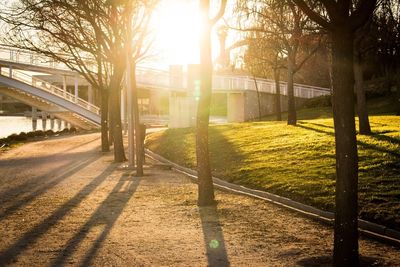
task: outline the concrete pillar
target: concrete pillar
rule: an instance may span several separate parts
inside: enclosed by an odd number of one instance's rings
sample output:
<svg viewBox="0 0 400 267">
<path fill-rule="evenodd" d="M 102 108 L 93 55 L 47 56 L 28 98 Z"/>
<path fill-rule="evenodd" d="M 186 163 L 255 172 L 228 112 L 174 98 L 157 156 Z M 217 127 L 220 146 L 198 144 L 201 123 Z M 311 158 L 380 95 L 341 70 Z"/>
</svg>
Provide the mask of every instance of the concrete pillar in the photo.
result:
<svg viewBox="0 0 400 267">
<path fill-rule="evenodd" d="M 171 92 L 169 100 L 169 121 L 168 128 L 184 128 L 194 126 L 194 121 L 192 116 L 194 112 L 193 111 L 194 107 L 193 102 L 193 97 L 188 96 L 187 93 L 175 92 Z"/>
<path fill-rule="evenodd" d="M 31 115 L 32 121 L 32 130 L 35 131 L 37 130 L 37 109 L 36 107 L 32 107 L 32 111 Z"/>
<path fill-rule="evenodd" d="M 54 130 L 55 122 L 55 118 L 54 114 L 50 114 L 50 126 L 51 130 Z"/>
<path fill-rule="evenodd" d="M 183 87 L 185 86 L 183 81 L 184 77 L 183 70 L 183 66 L 181 65 L 170 65 L 169 68 L 169 73 L 170 77 L 169 78 L 170 87 L 173 91 L 174 89 L 177 90 L 185 88 Z"/>
<path fill-rule="evenodd" d="M 47 127 L 47 113 L 44 111 L 41 112 L 42 123 L 42 127 L 43 131 L 46 131 Z"/>
<path fill-rule="evenodd" d="M 228 122 L 244 122 L 245 120 L 245 94 L 243 93 L 228 93 L 227 100 L 227 116 Z"/>
<path fill-rule="evenodd" d="M 79 89 L 78 82 L 78 78 L 76 75 L 74 78 L 74 96 L 75 100 L 73 101 L 77 102 L 79 95 Z"/>
<path fill-rule="evenodd" d="M 57 128 L 59 132 L 61 129 L 62 124 L 62 120 L 61 119 L 57 119 Z"/>
<path fill-rule="evenodd" d="M 182 128 L 195 126 L 196 119 L 197 103 L 195 99 L 195 88 L 196 82 L 199 78 L 199 65 L 188 65 L 187 90 L 181 90 L 184 85 L 183 78 L 183 70 L 182 66 L 175 65 L 170 67 L 170 86 L 171 90 L 169 100 L 169 121 L 168 128 Z"/>
<path fill-rule="evenodd" d="M 13 75 L 13 70 L 12 66 L 9 66 L 9 77 L 11 78 L 13 77 L 12 73 Z"/>
</svg>

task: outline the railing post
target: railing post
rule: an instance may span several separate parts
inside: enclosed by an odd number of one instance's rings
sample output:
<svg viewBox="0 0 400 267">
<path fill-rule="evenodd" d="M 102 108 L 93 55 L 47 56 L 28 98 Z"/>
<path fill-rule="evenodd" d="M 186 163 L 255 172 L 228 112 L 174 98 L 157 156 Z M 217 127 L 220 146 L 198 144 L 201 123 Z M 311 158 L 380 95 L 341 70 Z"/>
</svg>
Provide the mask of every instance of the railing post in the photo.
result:
<svg viewBox="0 0 400 267">
<path fill-rule="evenodd" d="M 79 94 L 78 89 L 79 91 L 78 82 L 78 78 L 76 75 L 74 78 L 74 95 L 75 97 L 74 102 L 76 103 L 78 100 L 78 96 Z"/>
<path fill-rule="evenodd" d="M 13 69 L 11 65 L 9 67 L 9 77 L 12 78 L 13 76 Z"/>
<path fill-rule="evenodd" d="M 64 74 L 63 79 L 63 97 L 66 98 L 67 84 L 66 80 L 66 76 Z"/>
</svg>

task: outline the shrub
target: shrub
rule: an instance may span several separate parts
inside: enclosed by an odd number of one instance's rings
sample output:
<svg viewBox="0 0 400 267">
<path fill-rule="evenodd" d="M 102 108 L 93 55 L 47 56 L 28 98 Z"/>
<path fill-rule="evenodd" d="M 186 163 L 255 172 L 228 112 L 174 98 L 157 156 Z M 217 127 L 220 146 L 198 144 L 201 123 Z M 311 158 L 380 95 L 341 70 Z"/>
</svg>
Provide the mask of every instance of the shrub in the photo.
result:
<svg viewBox="0 0 400 267">
<path fill-rule="evenodd" d="M 307 99 L 304 104 L 304 107 L 307 108 L 325 107 L 329 107 L 332 106 L 331 100 L 331 96 L 329 95 L 323 95 L 325 96 L 320 96 L 315 98 Z"/>
<path fill-rule="evenodd" d="M 34 132 L 35 136 L 40 136 L 38 137 L 45 136 L 45 134 L 42 130 L 38 130 Z"/>
<path fill-rule="evenodd" d="M 48 136 L 54 135 L 54 131 L 52 130 L 48 130 L 44 133 Z"/>
<path fill-rule="evenodd" d="M 31 132 L 33 131 L 29 132 L 28 131 L 27 136 L 28 138 L 32 138 L 35 137 L 35 132 Z"/>
<path fill-rule="evenodd" d="M 17 141 L 18 137 L 18 135 L 16 134 L 12 134 L 8 136 L 9 141 Z"/>
<path fill-rule="evenodd" d="M 19 133 L 17 137 L 17 141 L 24 141 L 28 139 L 28 137 L 26 133 L 24 132 L 20 132 L 22 133 Z"/>
</svg>

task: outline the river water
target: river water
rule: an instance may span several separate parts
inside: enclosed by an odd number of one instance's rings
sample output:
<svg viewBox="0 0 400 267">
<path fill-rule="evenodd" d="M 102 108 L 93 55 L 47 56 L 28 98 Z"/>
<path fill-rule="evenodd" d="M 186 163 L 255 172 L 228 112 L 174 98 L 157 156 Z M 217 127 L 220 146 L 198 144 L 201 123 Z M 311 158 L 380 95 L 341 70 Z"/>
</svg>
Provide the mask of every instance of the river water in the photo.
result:
<svg viewBox="0 0 400 267">
<path fill-rule="evenodd" d="M 22 116 L 0 116 L 0 138 L 3 138 L 8 136 L 14 133 L 18 134 L 21 132 L 28 132 L 33 131 L 32 121 L 31 118 L 29 118 Z M 46 129 L 43 129 L 42 121 L 43 120 L 39 119 L 37 121 L 37 125 L 36 130 L 47 130 L 51 129 L 51 124 L 50 119 L 46 119 Z M 64 122 L 63 122 L 60 129 L 58 129 L 58 124 L 54 122 L 54 126 L 53 130 L 56 131 L 61 130 L 66 127 L 65 126 Z"/>
</svg>

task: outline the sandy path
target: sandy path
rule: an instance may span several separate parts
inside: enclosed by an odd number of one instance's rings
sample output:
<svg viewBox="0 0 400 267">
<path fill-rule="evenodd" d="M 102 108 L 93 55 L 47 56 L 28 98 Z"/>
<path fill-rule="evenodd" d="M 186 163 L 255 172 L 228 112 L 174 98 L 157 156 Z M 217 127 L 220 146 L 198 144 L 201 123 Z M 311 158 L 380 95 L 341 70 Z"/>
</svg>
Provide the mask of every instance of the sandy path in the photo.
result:
<svg viewBox="0 0 400 267">
<path fill-rule="evenodd" d="M 197 208 L 196 203 L 196 185 L 183 175 L 166 170 L 151 164 L 145 170 L 147 175 L 141 178 L 134 178 L 130 172 L 113 163 L 111 153 L 103 155 L 99 151 L 99 134 L 90 134 L 30 143 L 0 155 L 0 265 L 31 266 L 59 266 L 63 265 L 84 266 L 217 266 L 310 266 L 310 264 L 329 260 L 332 246 L 332 232 L 330 228 L 283 209 L 256 199 L 217 191 L 218 206 L 214 208 Z M 360 252 L 370 265 L 400 266 L 400 249 L 367 240 L 360 240 Z"/>
</svg>

